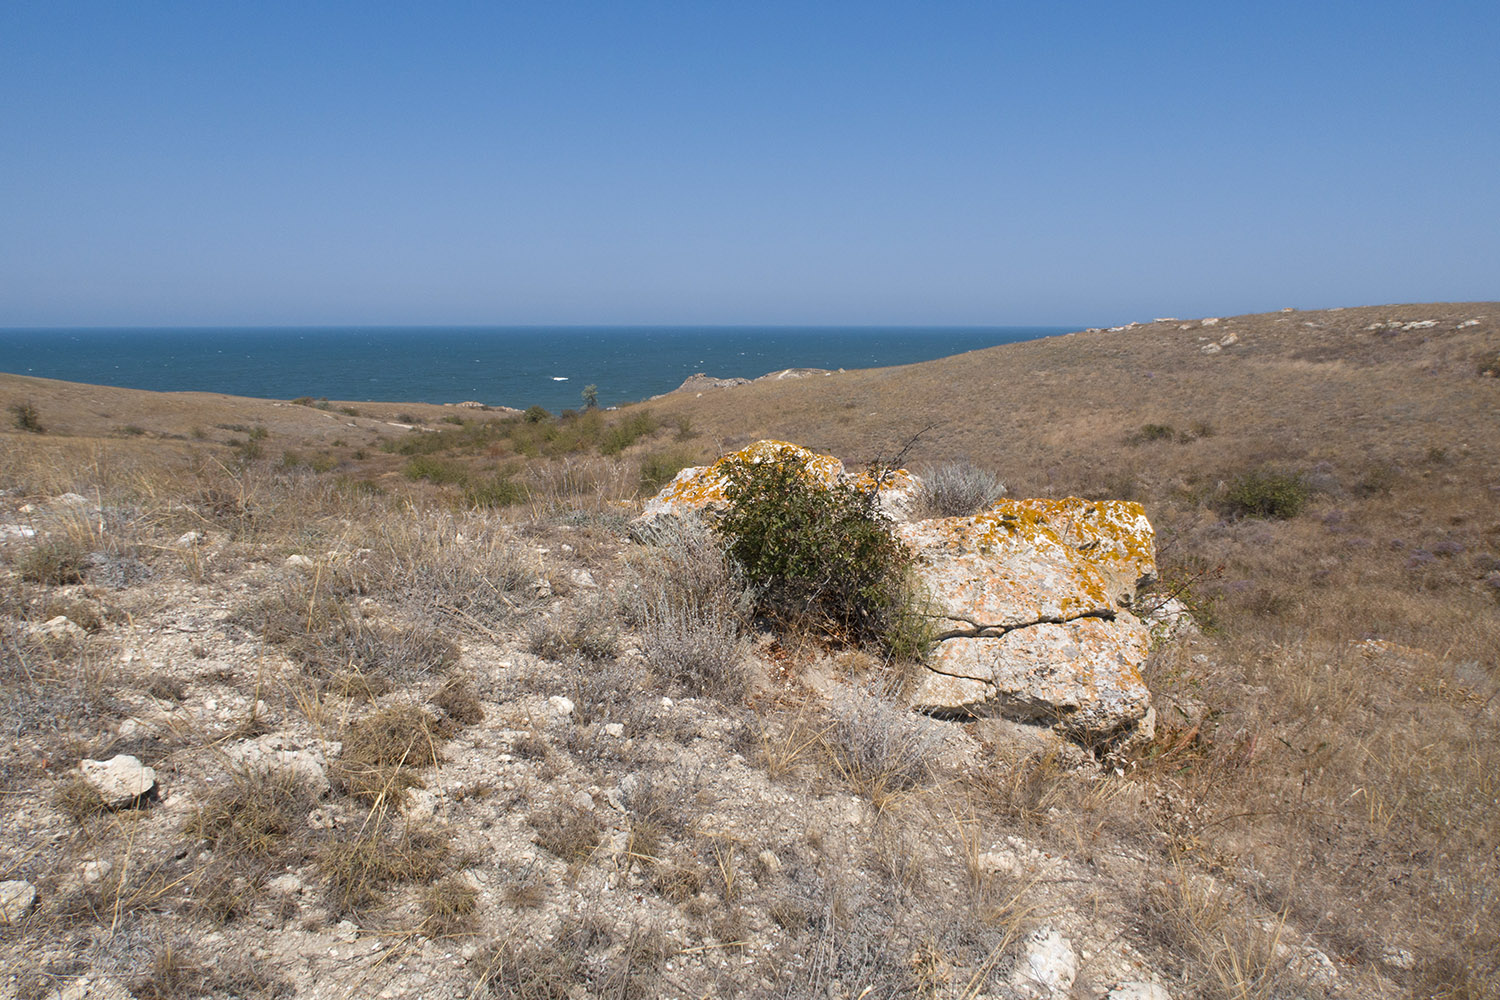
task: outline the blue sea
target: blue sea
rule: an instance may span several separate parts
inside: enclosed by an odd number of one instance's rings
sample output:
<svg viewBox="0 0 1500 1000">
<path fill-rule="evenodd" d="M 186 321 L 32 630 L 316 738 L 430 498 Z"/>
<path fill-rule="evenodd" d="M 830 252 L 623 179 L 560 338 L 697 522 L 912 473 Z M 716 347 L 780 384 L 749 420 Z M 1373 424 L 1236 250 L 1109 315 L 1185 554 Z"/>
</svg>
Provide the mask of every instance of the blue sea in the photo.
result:
<svg viewBox="0 0 1500 1000">
<path fill-rule="evenodd" d="M 1070 332 L 1075 327 L 636 327 L 473 327 L 18 329 L 0 330 L 0 371 L 71 381 L 161 391 L 204 391 L 273 399 L 309 397 L 353 401 L 478 402 L 524 408 L 536 404 L 555 411 L 580 406 L 583 387 L 595 385 L 601 406 L 636 401 L 671 390 L 696 371 L 717 377 L 755 377 L 791 367 L 868 368 L 914 363 L 981 348 Z"/>
</svg>

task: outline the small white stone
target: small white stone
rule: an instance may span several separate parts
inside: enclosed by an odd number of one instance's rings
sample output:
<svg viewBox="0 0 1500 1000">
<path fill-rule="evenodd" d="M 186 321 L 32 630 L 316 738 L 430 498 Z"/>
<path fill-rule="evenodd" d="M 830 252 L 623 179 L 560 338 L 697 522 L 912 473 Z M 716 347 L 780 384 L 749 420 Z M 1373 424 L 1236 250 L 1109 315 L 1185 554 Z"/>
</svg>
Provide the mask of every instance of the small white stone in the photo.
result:
<svg viewBox="0 0 1500 1000">
<path fill-rule="evenodd" d="M 28 882 L 21 880 L 0 881 L 0 924 L 12 924 L 18 922 L 30 913 L 36 902 L 37 894 L 35 888 Z"/>
<path fill-rule="evenodd" d="M 98 793 L 109 808 L 122 808 L 138 801 L 156 788 L 156 775 L 154 769 L 145 766 L 133 755 L 118 755 L 109 761 L 85 760 L 81 762 L 80 769 L 85 779 Z"/>
<path fill-rule="evenodd" d="M 603 725 L 604 732 L 611 737 L 620 738 L 624 737 L 624 728 L 623 724 L 617 723 L 611 723 Z"/>
<path fill-rule="evenodd" d="M 412 788 L 407 790 L 404 811 L 408 820 L 412 822 L 423 822 L 433 818 L 437 804 L 437 796 L 431 791 L 426 789 Z"/>
<path fill-rule="evenodd" d="M 569 716 L 575 711 L 575 705 L 571 700 L 563 696 L 551 696 L 548 700 L 549 706 L 561 716 Z"/>
<path fill-rule="evenodd" d="M 1030 994 L 1043 996 L 1064 995 L 1071 987 L 1077 975 L 1077 957 L 1069 941 L 1053 928 L 1045 926 L 1030 934 L 1025 945 L 1025 953 L 1013 976 L 1013 984 L 1017 989 Z"/>
<path fill-rule="evenodd" d="M 1143 981 L 1122 982 L 1107 994 L 1106 1000 L 1171 1000 L 1171 994 L 1159 984 Z"/>
<path fill-rule="evenodd" d="M 204 539 L 203 533 L 198 531 L 189 531 L 178 537 L 175 543 L 178 547 L 191 547 L 196 546 L 202 543 Z"/>
<path fill-rule="evenodd" d="M 315 565 L 314 561 L 305 555 L 298 554 L 294 554 L 287 557 L 284 564 L 289 567 L 304 568 L 309 568 Z"/>
</svg>

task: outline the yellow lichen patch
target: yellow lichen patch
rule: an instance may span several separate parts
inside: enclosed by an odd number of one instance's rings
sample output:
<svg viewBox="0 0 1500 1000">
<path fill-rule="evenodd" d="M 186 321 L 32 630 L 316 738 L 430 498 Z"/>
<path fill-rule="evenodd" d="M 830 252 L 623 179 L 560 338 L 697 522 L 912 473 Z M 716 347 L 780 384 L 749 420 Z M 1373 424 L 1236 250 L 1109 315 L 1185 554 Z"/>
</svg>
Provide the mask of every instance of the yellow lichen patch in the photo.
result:
<svg viewBox="0 0 1500 1000">
<path fill-rule="evenodd" d="M 864 491 L 874 491 L 878 492 L 915 490 L 920 484 L 920 480 L 912 473 L 904 469 L 883 470 L 877 474 L 867 469 L 852 479 L 855 488 Z"/>
</svg>

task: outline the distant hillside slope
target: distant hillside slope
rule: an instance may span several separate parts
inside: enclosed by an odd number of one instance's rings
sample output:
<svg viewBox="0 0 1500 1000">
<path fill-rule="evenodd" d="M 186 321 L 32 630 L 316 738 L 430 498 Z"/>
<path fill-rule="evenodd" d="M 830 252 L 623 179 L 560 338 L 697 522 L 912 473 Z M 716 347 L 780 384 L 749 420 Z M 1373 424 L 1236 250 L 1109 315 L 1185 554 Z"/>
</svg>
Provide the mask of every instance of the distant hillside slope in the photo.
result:
<svg viewBox="0 0 1500 1000">
<path fill-rule="evenodd" d="M 1493 470 L 1498 457 L 1487 443 L 1500 424 L 1500 381 L 1479 372 L 1500 350 L 1500 302 L 1367 307 L 1164 322 L 1001 346 L 921 364 L 672 394 L 650 404 L 656 412 L 687 415 L 696 429 L 730 444 L 765 437 L 787 438 L 853 461 L 890 457 L 923 430 L 906 459 L 917 464 L 964 456 L 1002 471 L 1018 493 L 1098 492 L 1131 474 L 1150 492 L 1186 467 L 1256 458 L 1339 462 L 1422 458 L 1430 448 L 1473 449 L 1473 458 Z M 1206 426 L 1214 435 L 1143 468 L 1134 453 L 1120 460 L 1125 439 L 1146 423 L 1186 432 Z"/>
</svg>

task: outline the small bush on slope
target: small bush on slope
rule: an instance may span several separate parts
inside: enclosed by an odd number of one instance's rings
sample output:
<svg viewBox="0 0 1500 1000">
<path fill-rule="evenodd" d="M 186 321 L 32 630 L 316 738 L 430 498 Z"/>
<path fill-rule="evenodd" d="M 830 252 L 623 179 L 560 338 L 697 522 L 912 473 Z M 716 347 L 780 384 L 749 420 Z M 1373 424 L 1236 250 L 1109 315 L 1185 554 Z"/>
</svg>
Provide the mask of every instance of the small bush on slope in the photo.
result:
<svg viewBox="0 0 1500 1000">
<path fill-rule="evenodd" d="M 785 456 L 774 461 L 729 463 L 725 509 L 718 514 L 717 529 L 726 540 L 729 553 L 744 569 L 747 582 L 756 592 L 759 612 L 784 625 L 807 627 L 837 640 L 906 653 L 913 632 L 909 578 L 910 554 L 889 529 L 874 493 L 842 482 L 826 488 L 810 479 L 799 460 Z"/>
<path fill-rule="evenodd" d="M 995 474 L 966 462 L 953 462 L 929 470 L 923 478 L 919 502 L 924 512 L 932 516 L 968 516 L 985 509 L 1005 494 L 1006 489 Z"/>
</svg>

